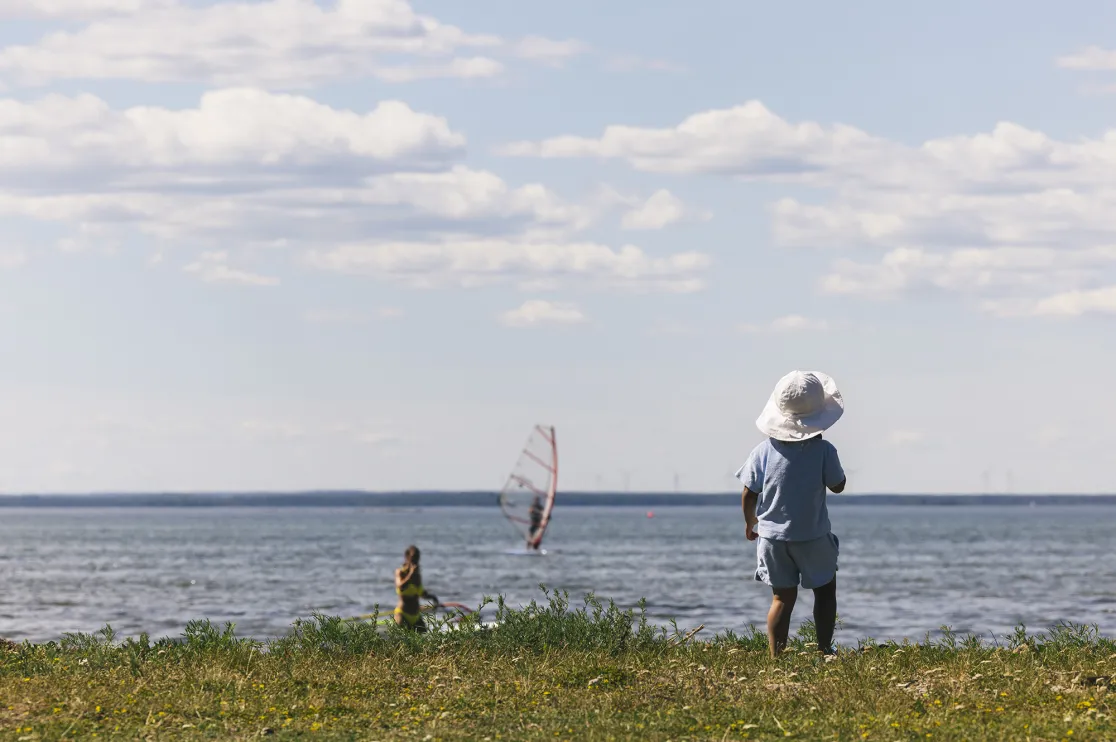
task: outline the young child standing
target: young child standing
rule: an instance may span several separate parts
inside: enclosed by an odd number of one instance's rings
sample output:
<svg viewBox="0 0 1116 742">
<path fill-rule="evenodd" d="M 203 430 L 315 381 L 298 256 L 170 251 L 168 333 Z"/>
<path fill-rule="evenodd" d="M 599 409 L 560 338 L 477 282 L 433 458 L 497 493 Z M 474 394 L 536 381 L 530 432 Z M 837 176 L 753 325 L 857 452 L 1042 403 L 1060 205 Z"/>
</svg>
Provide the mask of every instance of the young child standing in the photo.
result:
<svg viewBox="0 0 1116 742">
<path fill-rule="evenodd" d="M 748 540 L 758 542 L 756 580 L 772 586 L 773 600 L 766 624 L 772 658 L 785 649 L 799 584 L 814 591 L 814 615 L 819 651 L 832 654 L 832 641 L 836 618 L 836 577 L 839 540 L 832 532 L 826 504 L 826 488 L 837 494 L 845 490 L 846 478 L 835 447 L 821 435 L 843 415 L 843 401 L 834 381 L 824 373 L 793 371 L 780 379 L 756 424 L 768 439 L 756 446 L 736 476 L 743 484 L 742 503 Z"/>
</svg>

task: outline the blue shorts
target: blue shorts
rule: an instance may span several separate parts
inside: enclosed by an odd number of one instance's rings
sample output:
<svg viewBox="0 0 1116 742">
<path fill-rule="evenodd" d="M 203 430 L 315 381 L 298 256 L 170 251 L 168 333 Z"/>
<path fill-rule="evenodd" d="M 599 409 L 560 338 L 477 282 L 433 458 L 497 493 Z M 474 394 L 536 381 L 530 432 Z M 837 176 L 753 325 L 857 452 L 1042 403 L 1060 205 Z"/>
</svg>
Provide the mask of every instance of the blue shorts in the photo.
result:
<svg viewBox="0 0 1116 742">
<path fill-rule="evenodd" d="M 815 589 L 826 585 L 836 577 L 839 541 L 836 535 L 830 533 L 823 537 L 809 541 L 781 541 L 761 537 L 757 539 L 757 569 L 754 579 L 776 588 L 786 588 L 800 586 L 807 589 Z"/>
</svg>

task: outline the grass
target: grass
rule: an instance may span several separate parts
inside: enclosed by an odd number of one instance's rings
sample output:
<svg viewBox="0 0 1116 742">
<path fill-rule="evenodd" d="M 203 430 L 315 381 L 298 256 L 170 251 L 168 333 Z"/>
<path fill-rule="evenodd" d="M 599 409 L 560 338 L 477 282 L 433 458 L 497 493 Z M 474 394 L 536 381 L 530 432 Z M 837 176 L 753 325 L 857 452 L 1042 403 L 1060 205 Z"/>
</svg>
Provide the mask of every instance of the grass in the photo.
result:
<svg viewBox="0 0 1116 742">
<path fill-rule="evenodd" d="M 945 631 L 942 638 L 915 643 L 859 643 L 827 661 L 815 652 L 808 624 L 778 661 L 767 658 L 766 638 L 753 629 L 742 635 L 724 634 L 704 640 L 647 625 L 642 610 L 624 611 L 588 596 L 584 606 L 571 611 L 564 594 L 549 594 L 546 603 L 516 610 L 497 603 L 499 629 L 413 635 L 322 616 L 296 623 L 288 637 L 263 643 L 237 638 L 231 626 L 219 627 L 205 621 L 190 623 L 182 641 L 130 638 L 117 642 L 108 626 L 96 635 L 67 635 L 61 642 L 0 646 L 0 739 L 362 739 L 470 740 L 573 739 L 771 739 L 912 740 L 916 739 L 1071 740 L 1116 739 L 1115 702 L 1107 689 L 1116 671 L 1116 641 L 1099 636 L 1095 627 L 1064 625 L 1034 636 L 1020 629 L 994 644 Z"/>
</svg>

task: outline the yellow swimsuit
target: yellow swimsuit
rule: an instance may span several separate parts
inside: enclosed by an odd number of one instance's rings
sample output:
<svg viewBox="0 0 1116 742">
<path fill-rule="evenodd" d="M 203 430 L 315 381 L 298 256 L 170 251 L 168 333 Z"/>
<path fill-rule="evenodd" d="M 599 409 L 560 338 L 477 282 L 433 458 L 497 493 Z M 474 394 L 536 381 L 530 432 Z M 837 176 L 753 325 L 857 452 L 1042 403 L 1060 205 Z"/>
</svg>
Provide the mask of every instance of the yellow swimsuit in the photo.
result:
<svg viewBox="0 0 1116 742">
<path fill-rule="evenodd" d="M 397 587 L 396 590 L 397 594 L 402 597 L 423 597 L 425 590 L 421 584 L 412 583 L 401 588 Z M 396 606 L 394 613 L 403 617 L 404 621 L 410 626 L 414 627 L 421 618 L 421 611 L 413 614 L 405 612 L 402 606 Z"/>
</svg>

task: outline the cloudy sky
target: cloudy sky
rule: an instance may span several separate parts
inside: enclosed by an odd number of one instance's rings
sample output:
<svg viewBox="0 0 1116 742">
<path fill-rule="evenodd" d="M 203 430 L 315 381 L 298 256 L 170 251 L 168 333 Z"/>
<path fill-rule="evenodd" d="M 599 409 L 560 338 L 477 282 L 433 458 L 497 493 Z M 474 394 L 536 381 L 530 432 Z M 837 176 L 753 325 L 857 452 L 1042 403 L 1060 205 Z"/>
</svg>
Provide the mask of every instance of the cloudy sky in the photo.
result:
<svg viewBox="0 0 1116 742">
<path fill-rule="evenodd" d="M 534 422 L 557 426 L 564 489 L 722 490 L 760 435 L 753 424 L 774 382 L 791 368 L 824 369 L 842 386 L 848 413 L 832 432 L 856 492 L 1112 491 L 1116 428 L 1116 27 L 1116 5 L 1094 0 L 1060 10 L 1037 0 L 945 1 L 921 7 L 881 0 L 799 4 L 703 0 L 680 3 L 490 0 L 274 0 L 212 3 L 187 0 L 0 0 L 0 492 L 336 488 L 490 488 L 500 485 Z"/>
</svg>

